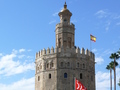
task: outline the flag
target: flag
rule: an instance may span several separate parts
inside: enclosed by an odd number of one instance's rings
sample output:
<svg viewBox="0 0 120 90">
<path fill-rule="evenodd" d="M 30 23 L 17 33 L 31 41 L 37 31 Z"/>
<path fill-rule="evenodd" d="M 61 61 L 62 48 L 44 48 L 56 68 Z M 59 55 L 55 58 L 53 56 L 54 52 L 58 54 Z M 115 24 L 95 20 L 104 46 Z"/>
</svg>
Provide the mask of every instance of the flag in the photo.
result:
<svg viewBox="0 0 120 90">
<path fill-rule="evenodd" d="M 90 39 L 95 42 L 96 42 L 96 37 L 92 35 L 90 35 Z"/>
<path fill-rule="evenodd" d="M 75 78 L 75 90 L 87 90 L 87 89 L 80 81 Z"/>
</svg>

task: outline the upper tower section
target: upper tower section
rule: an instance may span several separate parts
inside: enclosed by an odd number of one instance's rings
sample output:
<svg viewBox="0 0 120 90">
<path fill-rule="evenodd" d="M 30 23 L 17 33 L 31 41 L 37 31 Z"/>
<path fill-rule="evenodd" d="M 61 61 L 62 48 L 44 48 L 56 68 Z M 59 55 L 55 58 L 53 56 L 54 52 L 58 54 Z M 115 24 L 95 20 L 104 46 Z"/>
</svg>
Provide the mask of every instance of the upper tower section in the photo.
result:
<svg viewBox="0 0 120 90">
<path fill-rule="evenodd" d="M 55 30 L 56 34 L 56 47 L 61 48 L 62 46 L 65 50 L 68 46 L 70 48 L 74 47 L 74 41 L 75 43 L 74 38 L 74 33 L 75 29 L 74 24 L 70 23 L 70 19 L 72 15 L 72 14 L 67 8 L 66 2 L 65 1 L 64 8 L 59 12 L 58 16 L 59 14 L 60 20 L 60 24 L 59 22 L 56 26 L 56 32 Z"/>
<path fill-rule="evenodd" d="M 65 1 L 64 8 L 60 11 L 62 12 L 58 12 L 60 13 L 58 14 L 60 18 L 60 23 L 66 24 L 70 24 L 70 19 L 72 15 L 72 14 L 67 8 L 66 2 Z"/>
</svg>

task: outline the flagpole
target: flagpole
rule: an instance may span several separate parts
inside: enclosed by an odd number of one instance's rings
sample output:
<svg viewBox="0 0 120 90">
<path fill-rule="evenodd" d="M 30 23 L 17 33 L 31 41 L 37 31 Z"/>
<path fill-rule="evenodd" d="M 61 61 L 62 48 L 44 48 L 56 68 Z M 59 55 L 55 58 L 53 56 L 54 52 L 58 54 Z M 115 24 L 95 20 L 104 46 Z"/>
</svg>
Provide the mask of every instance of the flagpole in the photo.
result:
<svg viewBox="0 0 120 90">
<path fill-rule="evenodd" d="M 92 48 L 91 38 L 90 41 L 90 52 Z"/>
</svg>

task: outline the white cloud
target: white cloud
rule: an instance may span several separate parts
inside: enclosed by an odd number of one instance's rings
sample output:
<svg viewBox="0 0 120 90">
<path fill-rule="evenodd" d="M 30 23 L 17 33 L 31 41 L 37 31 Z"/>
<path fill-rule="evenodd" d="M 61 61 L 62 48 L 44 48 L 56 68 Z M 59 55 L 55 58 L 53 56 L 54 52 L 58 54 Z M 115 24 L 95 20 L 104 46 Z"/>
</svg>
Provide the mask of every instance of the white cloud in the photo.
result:
<svg viewBox="0 0 120 90">
<path fill-rule="evenodd" d="M 20 49 L 19 51 L 20 53 L 25 52 L 25 49 Z"/>
<path fill-rule="evenodd" d="M 108 90 L 110 86 L 110 85 L 109 81 L 110 82 L 109 78 L 110 74 L 108 73 L 99 71 L 98 73 L 97 71 L 96 78 L 96 90 Z"/>
<path fill-rule="evenodd" d="M 51 21 L 50 20 L 49 24 L 55 23 L 57 21 L 55 20 Z"/>
<path fill-rule="evenodd" d="M 102 71 L 99 71 L 96 73 L 96 90 L 109 90 L 110 89 L 110 73 L 109 72 L 102 72 Z M 116 68 L 116 83 L 118 83 L 120 77 L 120 68 Z M 114 77 L 112 72 L 112 76 L 113 76 L 112 78 L 112 81 L 114 81 Z M 112 83 L 112 87 L 113 87 L 114 83 Z M 116 85 L 117 86 L 117 85 Z M 118 87 L 117 87 L 118 88 Z"/>
<path fill-rule="evenodd" d="M 104 63 L 104 59 L 101 57 L 97 57 L 96 56 L 95 61 L 97 64 L 102 64 L 103 61 Z"/>
<path fill-rule="evenodd" d="M 27 61 L 20 62 L 22 61 L 17 60 L 20 58 L 18 54 L 17 56 L 17 52 L 16 54 L 17 50 L 13 50 L 11 54 L 3 55 L 0 59 L 0 74 L 5 75 L 3 76 L 8 76 L 21 73 L 25 72 L 29 70 L 34 70 L 34 63 L 33 62 L 29 63 L 24 63 Z M 27 56 L 26 57 L 27 59 Z"/>
<path fill-rule="evenodd" d="M 0 53 L 0 57 L 1 56 L 4 54 Z"/>
<path fill-rule="evenodd" d="M 0 90 L 34 90 L 35 86 L 35 78 L 34 77 L 27 79 L 23 79 L 21 80 L 8 85 L 4 84 L 0 84 Z"/>
</svg>

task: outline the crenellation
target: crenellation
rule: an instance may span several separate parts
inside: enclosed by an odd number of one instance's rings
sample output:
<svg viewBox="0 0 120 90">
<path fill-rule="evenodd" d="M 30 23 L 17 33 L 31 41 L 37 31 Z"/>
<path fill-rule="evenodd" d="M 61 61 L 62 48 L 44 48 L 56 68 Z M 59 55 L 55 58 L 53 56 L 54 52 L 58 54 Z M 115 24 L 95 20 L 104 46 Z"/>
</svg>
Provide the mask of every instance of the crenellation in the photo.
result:
<svg viewBox="0 0 120 90">
<path fill-rule="evenodd" d="M 38 53 L 36 51 L 36 60 L 38 57 Z"/>
<path fill-rule="evenodd" d="M 50 48 L 48 46 L 47 50 L 47 54 L 50 54 Z"/>
<path fill-rule="evenodd" d="M 42 54 L 43 52 L 41 48 L 41 50 L 40 53 L 41 51 L 40 56 L 44 55 Z"/>
<path fill-rule="evenodd" d="M 46 49 L 44 47 L 43 51 L 43 55 L 47 54 L 46 53 Z"/>
<path fill-rule="evenodd" d="M 58 47 L 55 47 L 55 53 L 58 53 Z"/>
<path fill-rule="evenodd" d="M 84 56 L 85 52 L 84 48 L 83 47 L 81 50 L 81 54 L 83 54 Z"/>
<path fill-rule="evenodd" d="M 38 54 L 39 52 L 38 57 L 42 56 L 40 54 L 41 52 L 39 50 Z"/>
<path fill-rule="evenodd" d="M 76 49 L 76 53 L 80 54 L 80 48 L 78 46 Z"/>
<path fill-rule="evenodd" d="M 85 54 L 88 55 L 89 55 L 89 51 L 90 50 L 86 49 Z"/>
<path fill-rule="evenodd" d="M 54 52 L 54 48 L 52 46 L 51 50 L 51 54 L 55 53 Z"/>
</svg>

